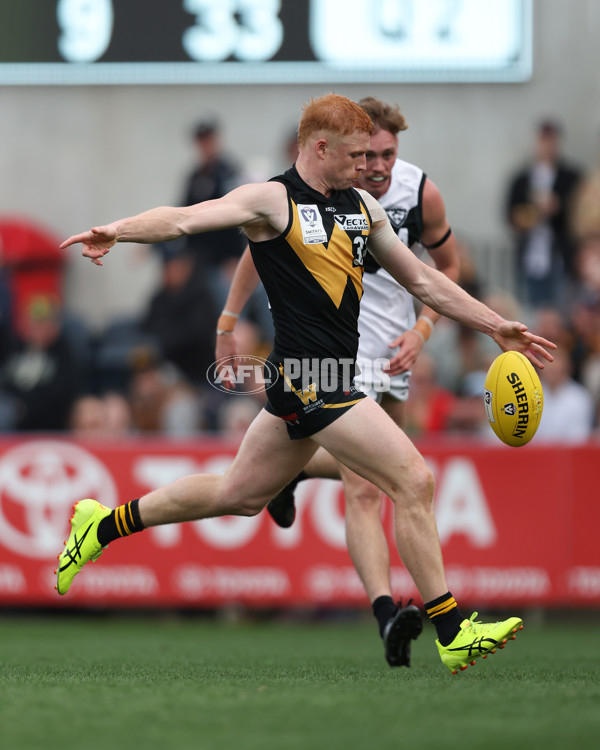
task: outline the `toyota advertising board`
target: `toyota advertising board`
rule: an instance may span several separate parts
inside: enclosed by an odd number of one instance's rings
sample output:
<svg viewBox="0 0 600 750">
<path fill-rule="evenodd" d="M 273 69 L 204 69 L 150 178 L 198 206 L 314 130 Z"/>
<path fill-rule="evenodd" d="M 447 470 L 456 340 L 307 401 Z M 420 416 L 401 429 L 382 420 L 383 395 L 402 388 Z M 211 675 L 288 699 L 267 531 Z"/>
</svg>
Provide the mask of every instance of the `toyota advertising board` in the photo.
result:
<svg viewBox="0 0 600 750">
<path fill-rule="evenodd" d="M 238 602 L 251 607 L 328 606 L 367 606 L 366 598 L 345 546 L 342 484 L 328 480 L 303 481 L 297 489 L 297 521 L 290 530 L 277 527 L 266 512 L 252 518 L 229 516 L 178 525 L 151 528 L 131 538 L 114 542 L 98 562 L 88 565 L 76 579 L 69 594 L 60 598 L 54 590 L 56 559 L 66 537 L 73 503 L 89 495 L 113 507 L 188 473 L 223 473 L 232 459 L 236 446 L 215 440 L 180 441 L 74 442 L 66 439 L 12 438 L 0 439 L 0 601 L 3 606 L 110 607 L 210 607 Z M 461 602 L 482 606 L 598 606 L 600 602 L 600 553 L 594 536 L 600 523 L 600 511 L 592 493 L 600 450 L 597 446 L 515 449 L 454 442 L 419 445 L 436 477 L 436 512 L 450 588 Z M 396 552 L 392 550 L 392 577 L 395 596 L 420 599 Z M 393 546 L 393 509 L 390 501 L 384 503 L 383 524 Z"/>
</svg>

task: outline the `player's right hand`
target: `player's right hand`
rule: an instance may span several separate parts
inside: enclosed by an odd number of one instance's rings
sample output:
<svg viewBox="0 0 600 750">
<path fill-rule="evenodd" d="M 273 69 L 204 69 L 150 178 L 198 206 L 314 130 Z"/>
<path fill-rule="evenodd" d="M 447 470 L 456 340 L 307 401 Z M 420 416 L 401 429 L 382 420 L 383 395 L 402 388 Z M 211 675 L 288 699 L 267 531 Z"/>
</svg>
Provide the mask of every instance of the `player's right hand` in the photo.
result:
<svg viewBox="0 0 600 750">
<path fill-rule="evenodd" d="M 110 226 L 94 227 L 88 231 L 77 235 L 71 236 L 60 245 L 60 250 L 79 243 L 83 244 L 83 248 L 82 255 L 91 259 L 92 262 L 97 265 L 103 265 L 101 259 L 117 241 L 117 236 L 116 229 Z"/>
</svg>

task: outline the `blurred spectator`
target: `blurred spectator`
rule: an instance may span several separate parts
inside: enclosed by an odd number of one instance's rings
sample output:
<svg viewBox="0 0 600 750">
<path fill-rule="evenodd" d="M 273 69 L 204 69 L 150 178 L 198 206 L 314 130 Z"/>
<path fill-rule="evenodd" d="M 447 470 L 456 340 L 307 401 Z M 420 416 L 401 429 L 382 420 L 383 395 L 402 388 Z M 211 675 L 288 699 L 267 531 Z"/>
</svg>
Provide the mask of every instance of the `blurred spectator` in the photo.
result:
<svg viewBox="0 0 600 750">
<path fill-rule="evenodd" d="M 459 276 L 457 283 L 471 295 L 478 299 L 481 299 L 482 287 L 476 263 L 469 245 L 464 239 L 457 237 L 456 242 L 456 248 L 459 258 Z"/>
<path fill-rule="evenodd" d="M 583 363 L 581 370 L 580 381 L 592 398 L 594 414 L 593 417 L 593 426 L 597 429 L 600 425 L 600 351 L 587 357 Z"/>
<path fill-rule="evenodd" d="M 22 332 L 11 348 L 2 366 L 2 382 L 5 393 L 12 397 L 15 410 L 13 428 L 17 430 L 61 430 L 67 427 L 68 415 L 81 383 L 78 363 L 62 330 L 61 309 L 58 299 L 49 295 L 32 296 L 27 306 L 22 325 Z"/>
<path fill-rule="evenodd" d="M 585 383 L 583 371 L 590 366 L 590 362 L 600 357 L 600 238 L 589 236 L 580 246 L 577 252 L 576 263 L 579 281 L 572 298 L 569 311 L 570 326 L 574 336 L 572 352 L 575 379 Z"/>
<path fill-rule="evenodd" d="M 574 246 L 570 228 L 569 211 L 581 174 L 578 168 L 566 163 L 561 154 L 561 126 L 552 120 L 545 120 L 538 126 L 532 162 L 518 171 L 509 184 L 506 209 L 507 219 L 514 231 L 516 240 L 516 269 L 519 292 L 524 302 L 532 307 L 560 304 L 563 300 L 568 280 L 572 279 Z"/>
<path fill-rule="evenodd" d="M 496 437 L 489 424 L 483 401 L 485 381 L 488 369 L 468 372 L 464 377 L 460 387 L 459 392 L 453 403 L 453 407 L 447 418 L 447 431 L 466 437 L 478 438 L 491 442 L 495 441 Z"/>
<path fill-rule="evenodd" d="M 412 368 L 410 396 L 405 405 L 405 415 L 404 419 L 405 431 L 413 437 L 429 437 L 442 434 L 446 428 L 448 417 L 454 407 L 455 397 L 451 391 L 438 385 L 435 359 L 426 351 L 421 351 Z"/>
<path fill-rule="evenodd" d="M 463 378 L 468 372 L 480 370 L 487 360 L 490 344 L 495 345 L 486 335 L 465 327 L 450 319 L 442 317 L 436 323 L 432 335 L 427 344 L 427 350 L 435 359 L 438 384 L 454 393 L 458 392 Z M 480 280 L 475 260 L 468 244 L 463 239 L 458 239 L 456 245 L 459 258 L 459 276 L 457 283 L 470 294 L 478 299 L 482 298 L 483 285 Z"/>
<path fill-rule="evenodd" d="M 223 150 L 221 128 L 216 118 L 198 123 L 194 131 L 194 142 L 197 150 L 198 164 L 187 178 L 182 203 L 187 206 L 221 197 L 239 185 L 243 180 L 240 168 Z M 233 229 L 191 235 L 186 239 L 195 259 L 194 275 L 203 280 L 212 293 L 216 307 L 222 309 L 236 264 L 246 245 L 246 240 L 239 229 Z"/>
<path fill-rule="evenodd" d="M 97 438 L 112 438 L 130 436 L 132 427 L 131 410 L 129 404 L 123 395 L 116 393 L 108 393 L 100 397 L 93 394 L 84 394 L 77 398 L 72 407 L 69 422 L 70 429 L 74 436 L 84 438 L 92 437 Z"/>
<path fill-rule="evenodd" d="M 206 371 L 214 359 L 214 339 L 218 312 L 205 284 L 193 272 L 193 259 L 188 244 L 176 241 L 156 246 L 162 257 L 162 275 L 160 285 L 152 297 L 147 311 L 141 322 L 142 329 L 154 336 L 160 347 L 163 357 L 177 367 L 188 380 L 197 387 L 206 386 Z"/>
<path fill-rule="evenodd" d="M 75 437 L 79 437 L 96 436 L 104 432 L 104 407 L 101 398 L 91 394 L 84 394 L 76 399 L 71 410 L 69 420 L 69 428 Z"/>
<path fill-rule="evenodd" d="M 483 334 L 453 321 L 442 318 L 437 323 L 430 339 L 427 343 L 427 348 L 436 360 L 437 372 L 437 379 L 440 385 L 455 393 L 459 392 L 465 376 L 469 373 L 484 370 L 489 366 L 491 347 L 485 339 L 490 338 Z M 500 353 L 495 344 L 494 354 Z"/>
<path fill-rule="evenodd" d="M 12 299 L 9 274 L 5 266 L 5 261 L 3 251 L 3 241 L 2 234 L 0 231 L 0 363 L 4 360 L 9 348 L 13 330 L 12 309 Z"/>
<path fill-rule="evenodd" d="M 573 377 L 588 389 L 596 404 L 596 412 L 600 404 L 600 298 L 583 297 L 572 307 L 570 322 L 575 335 L 572 356 L 574 368 Z M 599 424 L 597 413 L 595 423 Z"/>
<path fill-rule="evenodd" d="M 109 392 L 102 395 L 102 400 L 104 408 L 104 413 L 105 429 L 106 433 L 114 437 L 124 436 L 130 432 L 132 428 L 132 417 L 130 405 L 124 395 L 114 392 Z"/>
<path fill-rule="evenodd" d="M 593 237 L 600 238 L 600 159 L 595 168 L 581 180 L 575 192 L 571 218 L 573 233 L 579 242 Z"/>
<path fill-rule="evenodd" d="M 570 356 L 574 346 L 574 336 L 568 325 L 568 320 L 565 315 L 560 309 L 549 307 L 544 307 L 537 310 L 535 316 L 535 321 L 533 327 L 536 332 L 540 331 L 539 335 L 544 337 L 556 343 L 559 349 L 565 352 Z"/>
<path fill-rule="evenodd" d="M 558 349 L 553 353 L 554 362 L 548 363 L 540 373 L 544 394 L 544 406 L 541 420 L 535 438 L 536 442 L 559 442 L 571 444 L 583 443 L 591 436 L 594 417 L 594 405 L 592 397 L 584 387 L 572 378 L 572 365 L 568 352 Z"/>
<path fill-rule="evenodd" d="M 219 415 L 218 430 L 223 436 L 240 442 L 254 419 L 261 410 L 261 404 L 256 400 L 248 396 L 232 396 L 224 401 L 219 409 Z"/>
<path fill-rule="evenodd" d="M 182 380 L 175 368 L 167 363 L 156 361 L 150 361 L 135 370 L 131 378 L 129 393 L 132 415 L 133 430 L 143 433 L 158 433 L 171 437 L 189 437 L 197 434 L 203 426 L 201 422 L 202 406 L 198 394 L 189 384 Z"/>
<path fill-rule="evenodd" d="M 32 297 L 44 294 L 54 296 L 57 300 L 61 300 L 66 254 L 59 249 L 60 240 L 49 230 L 27 217 L 15 216 L 0 216 L 0 263 L 6 285 L 5 289 L 0 289 L 0 306 L 3 316 L 10 315 L 13 331 L 21 336 L 27 323 L 29 301 Z M 10 304 L 10 313 L 6 306 Z"/>
<path fill-rule="evenodd" d="M 580 300 L 583 298 L 590 300 L 600 300 L 600 236 L 590 235 L 579 244 L 575 258 L 575 264 L 577 279 L 577 288 L 573 299 Z"/>
<path fill-rule="evenodd" d="M 101 393 L 112 392 L 124 393 L 128 388 L 132 372 L 147 364 L 160 358 L 160 346 L 153 335 L 143 330 L 138 317 L 133 318 L 128 317 L 114 319 L 96 336 L 93 359 L 93 386 L 90 390 Z"/>
</svg>

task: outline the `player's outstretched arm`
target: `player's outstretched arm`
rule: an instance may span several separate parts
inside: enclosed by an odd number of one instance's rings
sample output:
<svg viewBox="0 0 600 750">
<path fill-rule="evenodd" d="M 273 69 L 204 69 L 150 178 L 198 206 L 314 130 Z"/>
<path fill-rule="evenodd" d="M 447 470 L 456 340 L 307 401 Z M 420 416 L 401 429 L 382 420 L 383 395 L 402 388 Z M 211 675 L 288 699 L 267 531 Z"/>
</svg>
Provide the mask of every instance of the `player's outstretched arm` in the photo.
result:
<svg viewBox="0 0 600 750">
<path fill-rule="evenodd" d="M 118 242 L 154 243 L 168 241 L 189 233 L 185 231 L 187 215 L 194 207 L 186 208 L 158 207 L 129 218 L 121 219 L 104 226 L 94 227 L 88 231 L 71 237 L 64 241 L 60 247 L 65 248 L 79 243 L 83 245 L 82 256 L 90 258 L 96 265 L 102 265 L 101 258 Z"/>
<path fill-rule="evenodd" d="M 82 254 L 98 265 L 102 265 L 101 258 L 118 242 L 126 242 L 152 244 L 171 240 L 186 235 L 235 227 L 242 227 L 259 239 L 265 239 L 283 230 L 287 221 L 287 205 L 283 186 L 275 183 L 245 185 L 232 191 L 222 198 L 197 204 L 189 207 L 158 207 L 129 218 L 121 219 L 105 226 L 95 227 L 88 231 L 70 237 L 61 244 L 62 249 L 78 243 L 84 244 Z"/>
</svg>

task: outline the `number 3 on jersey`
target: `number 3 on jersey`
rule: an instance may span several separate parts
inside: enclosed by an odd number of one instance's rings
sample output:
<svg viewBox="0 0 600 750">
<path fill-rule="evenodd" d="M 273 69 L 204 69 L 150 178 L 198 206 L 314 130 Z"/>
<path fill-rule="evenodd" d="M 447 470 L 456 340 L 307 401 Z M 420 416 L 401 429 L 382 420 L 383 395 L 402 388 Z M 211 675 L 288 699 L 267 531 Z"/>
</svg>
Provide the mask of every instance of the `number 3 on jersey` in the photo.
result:
<svg viewBox="0 0 600 750">
<path fill-rule="evenodd" d="M 364 266 L 364 256 L 366 248 L 367 236 L 359 235 L 354 237 L 352 245 L 353 249 L 353 266 Z"/>
</svg>

